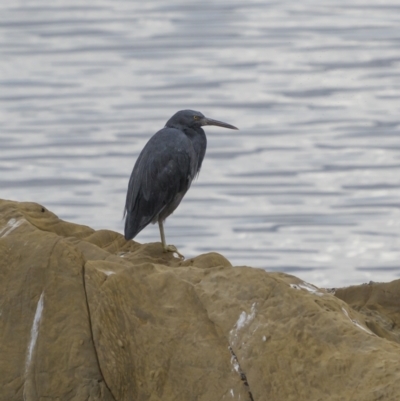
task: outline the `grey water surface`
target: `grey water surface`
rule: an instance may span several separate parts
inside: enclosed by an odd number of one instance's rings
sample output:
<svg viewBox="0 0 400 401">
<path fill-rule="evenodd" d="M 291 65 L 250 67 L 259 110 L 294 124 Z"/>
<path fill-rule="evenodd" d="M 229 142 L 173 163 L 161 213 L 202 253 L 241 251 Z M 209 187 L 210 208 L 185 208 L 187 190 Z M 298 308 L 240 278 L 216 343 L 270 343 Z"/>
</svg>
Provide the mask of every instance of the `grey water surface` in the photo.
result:
<svg viewBox="0 0 400 401">
<path fill-rule="evenodd" d="M 200 176 L 192 186 L 178 210 L 166 222 L 166 239 L 188 257 L 213 250 L 222 253 L 235 265 L 246 265 L 291 273 L 317 285 L 330 287 L 396 279 L 400 276 L 400 3 L 396 1 L 349 0 L 311 1 L 158 1 L 94 0 L 90 2 L 59 0 L 17 0 L 0 3 L 0 198 L 41 203 L 61 217 L 77 223 L 123 232 L 122 214 L 127 184 L 134 162 L 145 143 L 177 110 L 190 108 L 240 127 L 239 131 L 207 127 L 208 149 Z M 159 242 L 158 226 L 150 226 L 137 237 L 138 242 Z"/>
</svg>

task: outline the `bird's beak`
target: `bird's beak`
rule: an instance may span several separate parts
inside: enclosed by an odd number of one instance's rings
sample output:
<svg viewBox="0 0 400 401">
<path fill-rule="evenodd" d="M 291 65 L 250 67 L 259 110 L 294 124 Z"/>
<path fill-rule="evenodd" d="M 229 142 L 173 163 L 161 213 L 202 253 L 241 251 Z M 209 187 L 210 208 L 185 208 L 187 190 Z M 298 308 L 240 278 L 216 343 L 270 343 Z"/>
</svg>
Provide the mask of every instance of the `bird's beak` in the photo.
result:
<svg viewBox="0 0 400 401">
<path fill-rule="evenodd" d="M 210 125 L 222 127 L 230 129 L 238 130 L 238 128 L 232 125 L 220 121 L 207 118 L 203 118 L 202 121 L 202 125 Z"/>
</svg>

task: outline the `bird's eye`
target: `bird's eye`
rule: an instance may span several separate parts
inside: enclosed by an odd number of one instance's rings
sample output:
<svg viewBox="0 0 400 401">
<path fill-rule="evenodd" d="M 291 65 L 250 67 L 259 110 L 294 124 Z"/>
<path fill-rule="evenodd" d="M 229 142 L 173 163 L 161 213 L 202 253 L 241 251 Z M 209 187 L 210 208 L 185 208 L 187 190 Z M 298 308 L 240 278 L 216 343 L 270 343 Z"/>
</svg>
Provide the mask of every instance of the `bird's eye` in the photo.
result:
<svg viewBox="0 0 400 401">
<path fill-rule="evenodd" d="M 199 116 L 193 116 L 194 120 L 198 120 L 199 118 Z"/>
</svg>

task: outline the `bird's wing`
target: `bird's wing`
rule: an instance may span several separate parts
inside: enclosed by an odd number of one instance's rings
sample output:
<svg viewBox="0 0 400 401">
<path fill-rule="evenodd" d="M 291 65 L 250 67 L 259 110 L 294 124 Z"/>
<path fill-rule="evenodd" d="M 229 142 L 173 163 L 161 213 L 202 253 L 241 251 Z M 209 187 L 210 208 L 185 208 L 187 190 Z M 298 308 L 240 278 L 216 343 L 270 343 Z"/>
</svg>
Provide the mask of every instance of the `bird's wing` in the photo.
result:
<svg viewBox="0 0 400 401">
<path fill-rule="evenodd" d="M 164 128 L 151 138 L 142 151 L 134 167 L 129 184 L 125 209 L 126 210 L 125 235 L 127 239 L 133 238 L 156 217 L 166 206 L 172 202 L 178 193 L 185 193 L 190 186 L 195 170 L 194 165 L 195 153 L 190 140 L 181 131 L 171 128 Z"/>
</svg>

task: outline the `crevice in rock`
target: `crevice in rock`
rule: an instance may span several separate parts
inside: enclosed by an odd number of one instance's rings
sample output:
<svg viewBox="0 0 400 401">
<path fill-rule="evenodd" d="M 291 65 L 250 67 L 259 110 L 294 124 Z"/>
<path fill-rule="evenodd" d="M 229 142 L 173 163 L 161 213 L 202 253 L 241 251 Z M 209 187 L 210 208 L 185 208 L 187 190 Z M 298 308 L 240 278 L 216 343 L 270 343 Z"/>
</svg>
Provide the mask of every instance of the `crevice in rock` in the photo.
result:
<svg viewBox="0 0 400 401">
<path fill-rule="evenodd" d="M 230 344 L 229 340 L 227 339 L 228 348 L 231 354 L 231 363 L 233 366 L 235 370 L 239 375 L 248 393 L 250 401 L 254 401 L 254 399 L 248 383 L 247 377 L 241 368 L 237 357 L 233 350 L 232 346 Z M 215 332 L 218 336 L 217 332 L 217 328 L 216 330 L 217 325 L 215 321 L 209 315 L 207 307 L 204 304 L 201 298 L 197 292 L 198 288 L 198 287 L 195 283 L 195 285 L 192 284 L 195 290 L 194 293 L 196 295 L 199 302 L 202 306 L 209 320 L 213 325 L 215 330 Z"/>
<path fill-rule="evenodd" d="M 231 361 L 233 366 L 235 370 L 239 375 L 245 386 L 247 391 L 248 391 L 250 401 L 254 401 L 254 399 L 250 388 L 247 379 L 246 375 L 243 371 L 239 363 L 238 359 L 231 346 L 228 346 L 229 350 L 231 354 Z"/>
<path fill-rule="evenodd" d="M 93 331 L 91 315 L 88 298 L 86 287 L 85 272 L 85 265 L 83 265 L 82 270 L 82 276 L 83 286 L 85 298 L 86 306 L 88 314 L 89 328 L 95 356 L 99 370 L 102 380 L 103 381 L 105 386 L 114 400 L 117 401 L 106 381 L 103 374 L 100 363 L 99 358 L 96 347 L 94 338 Z"/>
</svg>

